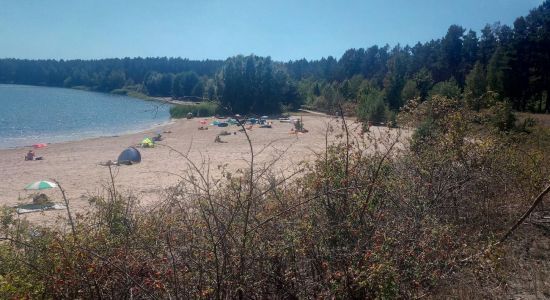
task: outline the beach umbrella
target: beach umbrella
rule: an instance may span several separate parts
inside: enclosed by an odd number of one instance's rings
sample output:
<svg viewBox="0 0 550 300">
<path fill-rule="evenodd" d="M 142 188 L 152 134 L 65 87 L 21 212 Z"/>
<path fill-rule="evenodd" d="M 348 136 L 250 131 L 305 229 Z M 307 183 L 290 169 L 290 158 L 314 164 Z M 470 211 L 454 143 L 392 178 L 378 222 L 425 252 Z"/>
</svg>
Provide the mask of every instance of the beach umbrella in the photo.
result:
<svg viewBox="0 0 550 300">
<path fill-rule="evenodd" d="M 47 189 L 56 188 L 57 186 L 58 185 L 54 183 L 49 181 L 38 181 L 27 185 L 24 189 L 27 190 L 43 190 Z"/>
<path fill-rule="evenodd" d="M 36 149 L 47 147 L 47 144 L 43 143 L 40 143 L 38 144 L 31 145 Z"/>
</svg>

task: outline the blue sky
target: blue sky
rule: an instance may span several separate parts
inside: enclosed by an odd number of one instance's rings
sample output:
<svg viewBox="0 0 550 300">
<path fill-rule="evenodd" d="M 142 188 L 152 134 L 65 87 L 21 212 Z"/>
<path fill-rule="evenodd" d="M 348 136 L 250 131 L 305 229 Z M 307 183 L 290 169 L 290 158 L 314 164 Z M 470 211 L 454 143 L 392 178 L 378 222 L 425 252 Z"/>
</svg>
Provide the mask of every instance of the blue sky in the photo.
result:
<svg viewBox="0 0 550 300">
<path fill-rule="evenodd" d="M 256 54 L 284 61 L 303 58 L 316 59 L 331 55 L 339 58 L 346 49 L 388 44 L 412 44 L 442 37 L 450 24 L 458 24 L 468 29 L 479 31 L 485 24 L 499 21 L 503 24 L 512 24 L 516 17 L 527 14 L 529 10 L 541 4 L 544 0 L 401 0 L 327 1 L 323 0 L 235 1 L 219 1 L 201 0 L 191 1 L 135 0 L 131 1 L 75 0 L 0 0 L 0 58 L 10 57 L 21 58 L 88 59 L 118 57 L 155 56 L 186 57 L 192 59 L 223 59 L 238 54 Z"/>
</svg>

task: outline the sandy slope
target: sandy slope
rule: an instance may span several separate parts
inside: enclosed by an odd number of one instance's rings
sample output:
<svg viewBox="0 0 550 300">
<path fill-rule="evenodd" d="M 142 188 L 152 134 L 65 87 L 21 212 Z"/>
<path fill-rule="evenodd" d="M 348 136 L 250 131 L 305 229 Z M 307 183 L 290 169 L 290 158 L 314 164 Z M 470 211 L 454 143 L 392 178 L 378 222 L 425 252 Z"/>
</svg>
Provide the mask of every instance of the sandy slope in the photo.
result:
<svg viewBox="0 0 550 300">
<path fill-rule="evenodd" d="M 50 145 L 35 152 L 46 159 L 39 161 L 24 161 L 24 156 L 28 148 L 0 150 L 0 205 L 14 206 L 18 203 L 29 203 L 29 193 L 22 189 L 27 184 L 36 180 L 57 179 L 66 190 L 73 209 L 80 212 L 85 211 L 88 205 L 86 196 L 101 194 L 109 178 L 108 168 L 98 165 L 99 162 L 116 159 L 119 153 L 127 147 L 139 143 L 145 136 L 153 136 L 158 128 L 145 132 L 114 137 L 105 137 Z M 220 128 L 211 126 L 209 130 L 198 131 L 198 119 L 193 120 L 178 120 L 159 129 L 172 132 L 164 134 L 165 139 L 161 143 L 183 152 L 189 151 L 190 158 L 197 163 L 208 159 L 215 175 L 218 164 L 226 164 L 230 170 L 246 167 L 246 160 L 251 156 L 244 133 L 222 137 L 223 143 L 214 143 L 216 135 L 223 130 L 233 132 L 238 131 L 237 127 Z M 269 161 L 287 148 L 282 160 L 274 167 L 279 169 L 296 167 L 299 162 L 311 159 L 315 152 L 324 149 L 326 128 L 330 123 L 335 129 L 340 127 L 335 119 L 321 116 L 306 115 L 302 118 L 309 133 L 298 135 L 289 134 L 292 124 L 275 121 L 273 129 L 254 128 L 249 132 L 256 152 L 268 145 L 270 146 L 256 159 L 259 163 Z M 161 190 L 178 182 L 178 175 L 188 168 L 187 163 L 176 153 L 167 147 L 159 146 L 152 149 L 140 149 L 142 156 L 142 163 L 130 166 L 115 167 L 116 182 L 120 190 L 132 191 L 144 203 L 151 203 L 159 199 Z M 59 212 L 48 212 L 27 214 L 23 215 L 31 220 L 49 223 Z M 61 200 L 61 193 L 57 189 L 45 192 L 56 200 Z M 332 133 L 329 139 L 335 139 Z"/>
</svg>

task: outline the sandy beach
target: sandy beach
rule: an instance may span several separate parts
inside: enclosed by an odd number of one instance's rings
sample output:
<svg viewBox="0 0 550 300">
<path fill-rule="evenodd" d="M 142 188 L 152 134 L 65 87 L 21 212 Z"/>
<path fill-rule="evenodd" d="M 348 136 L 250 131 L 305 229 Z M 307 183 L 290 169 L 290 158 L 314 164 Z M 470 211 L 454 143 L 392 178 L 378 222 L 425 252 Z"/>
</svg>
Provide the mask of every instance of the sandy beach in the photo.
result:
<svg viewBox="0 0 550 300">
<path fill-rule="evenodd" d="M 49 145 L 45 148 L 35 150 L 37 156 L 43 156 L 45 160 L 35 161 L 25 161 L 24 156 L 30 148 L 26 147 L 14 149 L 0 150 L 0 164 L 2 168 L 0 175 L 0 205 L 13 206 L 22 203 L 32 203 L 31 193 L 23 190 L 24 186 L 34 181 L 56 179 L 66 191 L 73 210 L 83 212 L 88 206 L 89 196 L 101 195 L 109 181 L 109 173 L 108 168 L 98 163 L 116 159 L 126 147 L 138 144 L 143 138 L 154 135 L 159 130 L 164 132 L 162 141 L 154 148 L 140 149 L 143 162 L 129 166 L 114 167 L 115 182 L 119 191 L 129 191 L 136 195 L 142 204 L 149 204 L 160 200 L 162 190 L 177 183 L 180 175 L 188 169 L 188 163 L 177 153 L 169 148 L 189 153 L 189 158 L 199 165 L 204 161 L 208 161 L 214 177 L 218 173 L 218 166 L 225 164 L 227 169 L 234 170 L 246 167 L 250 154 L 246 136 L 235 126 L 224 128 L 209 126 L 209 130 L 197 130 L 200 125 L 198 119 L 185 120 L 181 119 L 161 127 L 138 133 L 111 137 L 104 137 Z M 248 132 L 256 152 L 266 148 L 255 160 L 259 163 L 265 163 L 284 152 L 281 159 L 272 169 L 281 170 L 296 168 L 299 162 L 309 160 L 314 157 L 315 153 L 323 150 L 325 145 L 325 133 L 329 125 L 336 129 L 328 138 L 333 140 L 340 127 L 336 119 L 325 116 L 305 114 L 303 120 L 308 133 L 302 134 L 289 134 L 294 125 L 273 120 L 273 129 L 255 127 Z M 30 220 L 48 223 L 63 211 L 48 211 L 39 213 L 31 213 L 22 215 Z M 62 202 L 61 194 L 57 188 L 44 192 L 58 202 Z M 230 131 L 231 135 L 222 137 L 223 143 L 214 143 L 215 137 L 223 130 Z"/>
</svg>

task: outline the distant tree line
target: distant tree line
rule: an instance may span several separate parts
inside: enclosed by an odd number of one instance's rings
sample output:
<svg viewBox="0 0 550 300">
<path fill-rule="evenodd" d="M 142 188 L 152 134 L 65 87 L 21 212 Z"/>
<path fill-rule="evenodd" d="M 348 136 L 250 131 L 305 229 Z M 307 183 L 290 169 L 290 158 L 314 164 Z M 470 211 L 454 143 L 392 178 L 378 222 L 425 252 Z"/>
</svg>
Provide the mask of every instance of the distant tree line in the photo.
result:
<svg viewBox="0 0 550 300">
<path fill-rule="evenodd" d="M 0 83 L 7 83 L 63 87 L 80 87 L 97 91 L 108 92 L 126 87 L 140 88 L 144 93 L 154 96 L 172 96 L 174 79 L 177 79 L 177 85 L 174 90 L 174 96 L 179 97 L 185 93 L 190 96 L 196 84 L 206 84 L 209 78 L 213 78 L 224 62 L 220 60 L 209 60 L 197 61 L 186 59 L 161 57 L 163 58 L 134 58 L 87 60 L 38 60 L 0 59 Z M 203 88 L 197 87 L 194 93 L 202 95 Z M 192 88 L 187 87 L 192 82 L 195 82 Z M 186 81 L 184 85 L 182 81 L 184 77 Z"/>
<path fill-rule="evenodd" d="M 450 26 L 445 37 L 412 46 L 373 46 L 369 48 L 349 49 L 338 59 L 330 57 L 309 61 L 305 59 L 287 62 L 273 62 L 269 57 L 245 56 L 232 57 L 225 61 L 217 60 L 194 61 L 180 58 L 137 58 L 86 60 L 34 60 L 0 59 L 0 82 L 22 84 L 68 87 L 80 87 L 107 92 L 119 89 L 133 89 L 149 95 L 179 98 L 192 97 L 216 100 L 238 112 L 268 113 L 305 104 L 321 110 L 334 111 L 337 103 L 351 104 L 352 109 L 370 120 L 386 120 L 411 98 L 423 100 L 435 94 L 462 98 L 479 110 L 489 101 L 504 101 L 510 103 L 513 109 L 521 111 L 550 112 L 550 99 L 548 95 L 550 82 L 550 0 L 546 1 L 526 16 L 517 18 L 512 27 L 497 23 L 485 26 L 480 33 L 455 25 Z"/>
</svg>

